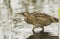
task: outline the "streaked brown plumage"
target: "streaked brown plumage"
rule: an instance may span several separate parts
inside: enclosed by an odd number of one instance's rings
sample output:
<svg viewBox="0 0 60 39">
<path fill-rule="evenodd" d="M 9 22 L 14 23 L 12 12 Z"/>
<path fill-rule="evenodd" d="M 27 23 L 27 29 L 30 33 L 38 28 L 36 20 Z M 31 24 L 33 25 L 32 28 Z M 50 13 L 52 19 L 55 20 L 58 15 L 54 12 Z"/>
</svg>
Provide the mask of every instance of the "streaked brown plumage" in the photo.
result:
<svg viewBox="0 0 60 39">
<path fill-rule="evenodd" d="M 32 24 L 33 26 L 32 32 L 33 31 L 34 33 L 34 29 L 38 27 L 41 27 L 43 32 L 44 28 L 44 26 L 47 26 L 51 24 L 52 23 L 58 22 L 58 19 L 56 18 L 43 13 L 28 13 L 24 12 L 26 13 L 21 13 L 25 16 L 25 20 L 28 24 Z"/>
</svg>

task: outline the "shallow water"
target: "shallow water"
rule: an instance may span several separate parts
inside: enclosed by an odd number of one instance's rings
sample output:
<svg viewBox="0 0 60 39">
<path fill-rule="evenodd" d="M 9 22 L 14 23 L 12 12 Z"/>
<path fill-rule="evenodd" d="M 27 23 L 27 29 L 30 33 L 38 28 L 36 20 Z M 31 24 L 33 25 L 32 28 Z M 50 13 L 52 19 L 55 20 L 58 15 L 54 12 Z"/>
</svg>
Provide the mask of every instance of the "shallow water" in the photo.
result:
<svg viewBox="0 0 60 39">
<path fill-rule="evenodd" d="M 40 32 L 35 34 L 34 34 L 28 37 L 27 39 L 59 39 L 59 37 L 57 36 L 52 36 L 48 35 L 51 33 L 47 32 Z"/>
</svg>

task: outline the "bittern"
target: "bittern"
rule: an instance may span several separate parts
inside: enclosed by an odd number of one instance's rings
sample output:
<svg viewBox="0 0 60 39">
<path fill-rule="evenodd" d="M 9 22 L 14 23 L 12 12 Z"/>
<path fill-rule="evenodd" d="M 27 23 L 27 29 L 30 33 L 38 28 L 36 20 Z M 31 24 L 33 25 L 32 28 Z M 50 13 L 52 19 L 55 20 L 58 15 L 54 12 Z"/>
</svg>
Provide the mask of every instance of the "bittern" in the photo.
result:
<svg viewBox="0 0 60 39">
<path fill-rule="evenodd" d="M 55 23 L 58 22 L 58 19 L 54 17 L 47 14 L 41 13 L 30 13 L 24 12 L 26 13 L 22 13 L 25 18 L 25 20 L 24 18 L 25 22 L 29 23 L 27 24 L 32 24 L 33 26 L 33 30 L 32 28 L 33 33 L 35 33 L 34 29 L 40 27 L 42 28 L 42 31 L 44 31 L 44 26 L 47 26 L 51 24 L 51 23 Z"/>
</svg>

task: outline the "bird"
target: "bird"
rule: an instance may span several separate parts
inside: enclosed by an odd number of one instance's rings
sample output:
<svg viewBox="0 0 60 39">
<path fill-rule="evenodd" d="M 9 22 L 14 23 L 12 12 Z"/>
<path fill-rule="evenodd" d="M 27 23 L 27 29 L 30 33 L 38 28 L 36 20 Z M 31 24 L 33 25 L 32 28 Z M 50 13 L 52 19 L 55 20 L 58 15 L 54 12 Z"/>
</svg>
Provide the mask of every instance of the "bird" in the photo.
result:
<svg viewBox="0 0 60 39">
<path fill-rule="evenodd" d="M 26 22 L 29 24 L 32 24 L 33 26 L 33 30 L 32 28 L 33 33 L 35 33 L 34 29 L 40 27 L 42 28 L 42 33 L 44 31 L 44 27 L 50 25 L 52 23 L 57 23 L 58 22 L 58 18 L 56 18 L 47 14 L 39 12 L 39 13 L 34 12 L 32 13 L 25 12 L 21 14 L 25 17 L 24 20 Z"/>
</svg>

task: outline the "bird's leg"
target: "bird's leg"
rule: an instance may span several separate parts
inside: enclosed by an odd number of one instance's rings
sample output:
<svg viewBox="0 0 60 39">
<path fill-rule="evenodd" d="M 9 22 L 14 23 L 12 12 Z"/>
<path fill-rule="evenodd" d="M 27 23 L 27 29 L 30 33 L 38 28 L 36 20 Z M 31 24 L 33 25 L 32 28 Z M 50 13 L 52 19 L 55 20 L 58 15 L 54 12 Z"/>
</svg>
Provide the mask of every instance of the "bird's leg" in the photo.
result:
<svg viewBox="0 0 60 39">
<path fill-rule="evenodd" d="M 35 35 L 35 30 L 34 32 L 35 27 L 33 27 L 32 31 Z"/>
<path fill-rule="evenodd" d="M 44 27 L 42 27 L 42 31 L 40 32 L 44 32 Z"/>
</svg>

